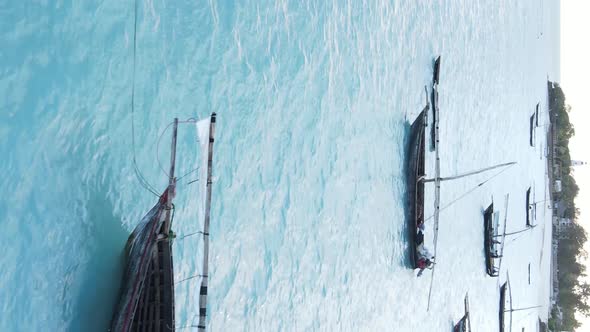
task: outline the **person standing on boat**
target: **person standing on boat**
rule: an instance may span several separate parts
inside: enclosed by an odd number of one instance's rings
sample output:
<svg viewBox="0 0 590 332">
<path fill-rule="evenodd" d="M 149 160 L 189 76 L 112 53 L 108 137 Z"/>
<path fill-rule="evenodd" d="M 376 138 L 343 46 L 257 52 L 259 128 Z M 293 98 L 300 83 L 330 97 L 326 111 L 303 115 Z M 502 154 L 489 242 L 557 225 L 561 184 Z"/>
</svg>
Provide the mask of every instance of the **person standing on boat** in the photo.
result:
<svg viewBox="0 0 590 332">
<path fill-rule="evenodd" d="M 434 257 L 424 245 L 424 234 L 422 233 L 423 227 L 418 232 L 418 238 L 421 239 L 419 243 L 417 243 L 417 251 L 418 257 L 417 266 L 420 270 L 417 275 L 419 277 L 422 275 L 423 271 L 427 268 L 431 269 L 434 261 Z"/>
<path fill-rule="evenodd" d="M 432 260 L 429 258 L 420 257 L 417 263 L 418 268 L 420 269 L 417 275 L 417 277 L 420 277 L 425 269 L 428 268 L 428 269 L 432 269 L 433 264 L 434 264 Z M 434 259 L 434 257 L 431 258 Z"/>
<path fill-rule="evenodd" d="M 434 261 L 434 257 L 424 245 L 424 236 L 425 226 L 423 222 L 418 224 L 415 244 L 416 246 L 416 250 L 418 257 L 417 264 L 417 268 L 420 269 L 417 276 L 421 276 L 425 268 L 431 269 Z"/>
<path fill-rule="evenodd" d="M 491 255 L 492 258 L 499 258 L 503 257 L 497 252 L 499 251 L 496 250 L 492 252 Z"/>
</svg>

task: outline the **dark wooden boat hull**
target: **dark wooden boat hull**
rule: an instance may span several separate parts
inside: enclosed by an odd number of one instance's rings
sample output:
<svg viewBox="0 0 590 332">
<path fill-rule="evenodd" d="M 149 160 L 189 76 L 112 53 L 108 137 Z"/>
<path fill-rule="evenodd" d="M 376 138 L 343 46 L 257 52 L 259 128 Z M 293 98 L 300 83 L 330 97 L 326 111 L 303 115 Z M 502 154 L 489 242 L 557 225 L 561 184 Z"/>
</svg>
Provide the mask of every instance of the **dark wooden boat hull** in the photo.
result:
<svg viewBox="0 0 590 332">
<path fill-rule="evenodd" d="M 536 105 L 535 118 L 535 126 L 538 127 L 539 125 L 539 115 L 538 117 L 539 111 L 539 104 Z"/>
<path fill-rule="evenodd" d="M 505 325 L 504 327 L 505 321 L 504 317 L 505 313 L 505 303 L 506 297 L 507 283 L 505 283 L 501 286 L 500 290 L 499 315 L 499 330 L 500 332 L 504 332 L 505 330 Z"/>
<path fill-rule="evenodd" d="M 529 142 L 531 147 L 535 146 L 534 145 L 534 128 L 535 114 L 533 113 L 530 118 L 530 142 Z"/>
<path fill-rule="evenodd" d="M 127 245 L 127 265 L 122 286 L 118 305 L 114 313 L 110 331 L 116 332 L 139 331 L 173 331 L 175 325 L 174 318 L 174 295 L 173 264 L 171 242 L 168 238 L 168 233 L 164 231 L 164 218 L 167 211 L 165 205 L 167 192 L 165 192 L 157 203 L 143 219 L 130 236 Z"/>
<path fill-rule="evenodd" d="M 485 257 L 486 271 L 490 276 L 494 277 L 498 276 L 493 271 L 494 267 L 491 249 L 494 237 L 493 226 L 493 214 L 494 208 L 492 203 L 484 212 L 484 245 Z"/>
<path fill-rule="evenodd" d="M 424 183 L 418 179 L 425 174 L 425 112 L 423 111 L 418 116 L 410 128 L 410 137 L 408 145 L 407 169 L 407 186 L 409 207 L 407 217 L 407 222 L 409 242 L 410 262 L 413 269 L 417 268 L 417 246 L 416 242 L 418 221 L 424 219 Z"/>
<path fill-rule="evenodd" d="M 526 211 L 526 226 L 531 226 L 530 215 L 530 200 L 531 188 L 529 187 L 526 193 L 526 201 L 525 199 L 526 207 L 525 205 Z"/>
<path fill-rule="evenodd" d="M 466 332 L 467 330 L 466 318 L 464 317 L 456 324 L 455 325 L 453 329 L 454 332 Z"/>
</svg>

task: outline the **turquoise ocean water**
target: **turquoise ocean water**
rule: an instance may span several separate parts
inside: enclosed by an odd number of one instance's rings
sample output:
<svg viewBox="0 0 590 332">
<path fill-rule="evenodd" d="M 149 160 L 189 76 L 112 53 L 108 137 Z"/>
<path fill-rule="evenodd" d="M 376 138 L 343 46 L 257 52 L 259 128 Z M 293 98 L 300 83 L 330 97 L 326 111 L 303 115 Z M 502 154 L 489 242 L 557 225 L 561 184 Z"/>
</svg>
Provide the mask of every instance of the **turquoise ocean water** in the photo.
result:
<svg viewBox="0 0 590 332">
<path fill-rule="evenodd" d="M 484 275 L 481 212 L 492 200 L 502 208 L 509 193 L 508 228 L 516 231 L 524 226 L 524 191 L 532 185 L 537 202 L 546 197 L 543 125 L 537 129 L 536 147 L 528 146 L 528 119 L 538 101 L 541 105 L 541 123 L 546 123 L 546 79 L 559 80 L 559 2 L 550 0 L 500 1 L 309 1 L 138 1 L 135 114 L 137 163 L 147 180 L 161 191 L 167 182 L 156 161 L 158 136 L 173 118 L 199 118 L 218 112 L 218 128 L 215 152 L 211 234 L 209 325 L 211 331 L 447 331 L 462 314 L 462 296 L 470 292 L 473 326 L 479 331 L 497 331 L 498 281 Z M 133 75 L 134 1 L 25 1 L 0 1 L 0 238 L 4 246 L 0 261 L 0 331 L 105 331 L 109 325 L 122 271 L 122 251 L 128 234 L 155 202 L 154 196 L 141 187 L 133 171 L 130 104 Z M 403 157 L 407 127 L 424 105 L 423 87 L 431 82 L 433 58 L 442 54 L 440 96 L 442 173 L 448 175 L 511 160 L 518 164 L 441 213 L 437 264 L 430 312 L 426 312 L 430 274 L 418 279 L 405 266 L 404 190 Z M 509 242 L 500 280 L 509 270 L 516 306 L 543 305 L 539 310 L 514 314 L 514 326 L 533 330 L 537 315 L 546 320 L 549 299 L 550 215 L 541 208 L 537 213 L 538 228 Z M 178 188 L 175 230 L 180 236 L 199 230 L 196 190 L 187 176 Z M 202 244 L 196 236 L 176 241 L 175 274 L 177 281 L 199 273 Z M 176 286 L 177 327 L 197 324 L 198 280 L 194 279 Z M 199 154 L 192 127 L 182 126 L 178 154 L 179 174 L 193 169 Z M 484 174 L 441 187 L 443 206 L 491 175 Z M 167 162 L 167 135 L 158 157 Z M 532 284 L 525 280 L 531 263 Z"/>
</svg>

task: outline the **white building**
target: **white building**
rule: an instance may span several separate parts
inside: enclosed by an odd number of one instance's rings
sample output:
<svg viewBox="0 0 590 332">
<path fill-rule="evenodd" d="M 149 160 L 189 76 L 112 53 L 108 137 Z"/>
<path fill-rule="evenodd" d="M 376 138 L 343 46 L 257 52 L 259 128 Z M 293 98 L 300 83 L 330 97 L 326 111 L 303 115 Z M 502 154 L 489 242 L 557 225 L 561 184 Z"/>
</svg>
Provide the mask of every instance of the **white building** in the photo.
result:
<svg viewBox="0 0 590 332">
<path fill-rule="evenodd" d="M 561 229 L 569 227 L 572 225 L 572 219 L 568 218 L 559 218 L 559 223 L 558 225 Z"/>
<path fill-rule="evenodd" d="M 554 192 L 558 193 L 561 192 L 562 188 L 562 184 L 561 180 L 555 180 L 554 187 Z"/>
</svg>

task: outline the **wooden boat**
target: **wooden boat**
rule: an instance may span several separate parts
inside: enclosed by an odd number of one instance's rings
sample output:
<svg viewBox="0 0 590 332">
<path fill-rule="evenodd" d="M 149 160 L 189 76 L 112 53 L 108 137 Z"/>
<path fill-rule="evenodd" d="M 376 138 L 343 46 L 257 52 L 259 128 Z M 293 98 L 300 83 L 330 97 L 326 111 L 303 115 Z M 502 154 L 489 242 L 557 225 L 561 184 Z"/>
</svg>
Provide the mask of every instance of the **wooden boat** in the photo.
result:
<svg viewBox="0 0 590 332">
<path fill-rule="evenodd" d="M 509 315 L 508 320 L 508 331 L 512 331 L 512 318 L 513 312 L 529 310 L 538 308 L 543 307 L 539 305 L 519 308 L 513 308 L 513 300 L 511 290 L 510 281 L 507 273 L 507 278 L 505 283 L 500 287 L 499 317 L 499 331 L 504 332 L 506 329 L 506 313 L 510 314 Z M 509 306 L 508 310 L 506 307 L 506 300 L 508 300 Z"/>
<path fill-rule="evenodd" d="M 424 247 L 423 254 L 430 256 L 433 268 L 436 255 L 437 234 L 440 209 L 440 185 L 441 181 L 447 181 L 477 174 L 500 167 L 511 166 L 514 162 L 505 163 L 454 176 L 444 178 L 440 176 L 440 161 L 438 145 L 438 120 L 434 120 L 431 136 L 433 139 L 430 144 L 434 150 L 435 163 L 434 178 L 425 179 L 425 127 L 427 123 L 427 114 L 430 107 L 428 103 L 428 93 L 427 96 L 427 104 L 410 127 L 410 138 L 408 142 L 406 163 L 407 177 L 407 191 L 409 208 L 407 214 L 407 219 L 410 259 L 410 266 L 415 269 L 419 267 L 419 247 L 423 242 L 424 229 L 423 224 L 425 220 L 424 211 L 424 183 L 433 182 L 434 186 L 434 211 L 433 215 L 434 247 L 434 255 L 430 255 Z M 431 101 L 435 105 L 433 118 L 439 119 L 438 106 L 438 89 L 440 65 L 440 56 L 435 59 L 433 78 L 433 91 L 431 95 Z"/>
<path fill-rule="evenodd" d="M 408 143 L 406 168 L 407 172 L 407 186 L 409 206 L 407 219 L 408 223 L 409 253 L 411 267 L 415 269 L 419 267 L 418 261 L 420 260 L 418 247 L 424 242 L 424 227 L 422 227 L 424 222 L 424 190 L 425 164 L 425 153 L 426 141 L 425 128 L 427 125 L 427 115 L 430 107 L 427 88 L 425 88 L 426 96 L 426 105 L 415 120 L 410 127 L 410 138 Z M 439 76 L 440 56 L 435 61 L 433 79 L 433 89 L 437 90 Z M 434 123 L 432 134 L 434 138 L 438 133 L 438 123 Z M 432 93 L 433 100 L 438 100 L 438 91 Z M 434 223 L 438 223 L 438 208 L 435 212 Z M 439 169 L 437 160 L 436 177 L 439 176 L 438 171 Z M 435 190 L 435 197 L 439 192 L 438 188 Z M 438 159 L 438 150 L 436 150 L 437 157 Z M 432 117 L 436 118 L 437 114 Z M 421 227 L 423 231 L 419 231 Z"/>
<path fill-rule="evenodd" d="M 467 293 L 464 300 L 465 312 L 463 316 L 454 326 L 453 331 L 456 332 L 471 332 L 470 316 L 469 309 L 469 304 L 468 295 Z"/>
<path fill-rule="evenodd" d="M 495 263 L 497 258 L 499 258 L 497 254 L 498 250 L 496 245 L 497 243 L 499 223 L 498 222 L 497 214 L 494 213 L 494 206 L 493 201 L 484 212 L 484 248 L 485 254 L 486 272 L 491 276 L 496 278 L 499 274 L 498 267 Z"/>
<path fill-rule="evenodd" d="M 526 205 L 526 226 L 528 227 L 532 226 L 531 217 L 531 206 L 530 201 L 531 191 L 531 187 L 529 187 L 526 192 L 526 197 L 525 201 Z"/>
<path fill-rule="evenodd" d="M 146 215 L 132 233 L 128 241 L 127 264 L 118 306 L 112 321 L 111 331 L 135 331 L 141 329 L 148 331 L 165 331 L 174 326 L 174 293 L 172 244 L 173 234 L 170 227 L 172 220 L 172 202 L 175 195 L 176 178 L 174 172 L 178 120 L 175 119 L 173 131 L 171 161 L 168 186 L 155 205 Z"/>
<path fill-rule="evenodd" d="M 511 310 L 507 310 L 505 309 L 506 305 L 506 297 L 509 286 L 509 281 L 507 280 L 500 288 L 499 312 L 499 330 L 500 332 L 504 332 L 505 330 L 505 313 L 508 312 L 510 313 L 510 327 L 509 331 L 511 331 L 512 317 L 512 312 Z M 512 306 L 512 303 L 510 303 L 510 306 Z"/>
<path fill-rule="evenodd" d="M 418 226 L 424 222 L 424 184 L 421 180 L 425 174 L 425 140 L 426 108 L 418 116 L 412 124 L 410 128 L 410 137 L 408 145 L 407 171 L 408 175 L 407 180 L 408 196 L 409 200 L 408 219 L 408 230 L 410 242 L 410 265 L 415 269 L 418 267 L 417 246 Z"/>
<path fill-rule="evenodd" d="M 508 206 L 509 195 L 506 195 L 505 202 L 505 215 L 502 234 L 500 234 L 500 230 L 499 213 L 494 211 L 494 203 L 492 202 L 484 212 L 484 246 L 486 271 L 490 277 L 498 277 L 500 273 L 506 234 L 507 236 L 506 229 L 508 210 L 507 212 Z"/>
</svg>

